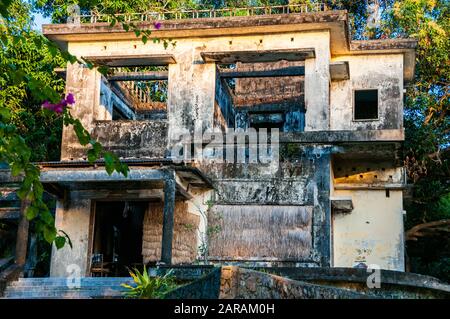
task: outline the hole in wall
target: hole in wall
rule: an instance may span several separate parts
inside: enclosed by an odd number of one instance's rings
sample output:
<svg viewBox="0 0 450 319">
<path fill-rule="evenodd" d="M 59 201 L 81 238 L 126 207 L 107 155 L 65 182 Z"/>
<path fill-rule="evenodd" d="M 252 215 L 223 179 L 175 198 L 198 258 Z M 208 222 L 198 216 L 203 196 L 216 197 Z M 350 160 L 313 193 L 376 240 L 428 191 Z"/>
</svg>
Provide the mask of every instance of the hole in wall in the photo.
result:
<svg viewBox="0 0 450 319">
<path fill-rule="evenodd" d="M 231 41 L 229 41 L 229 45 L 232 45 L 233 42 Z"/>
<path fill-rule="evenodd" d="M 385 194 L 386 192 L 386 197 L 389 198 L 390 196 L 390 190 L 388 189 L 387 188 Z"/>
<path fill-rule="evenodd" d="M 291 36 L 291 42 L 295 41 L 294 40 L 293 36 L 292 38 Z"/>
</svg>

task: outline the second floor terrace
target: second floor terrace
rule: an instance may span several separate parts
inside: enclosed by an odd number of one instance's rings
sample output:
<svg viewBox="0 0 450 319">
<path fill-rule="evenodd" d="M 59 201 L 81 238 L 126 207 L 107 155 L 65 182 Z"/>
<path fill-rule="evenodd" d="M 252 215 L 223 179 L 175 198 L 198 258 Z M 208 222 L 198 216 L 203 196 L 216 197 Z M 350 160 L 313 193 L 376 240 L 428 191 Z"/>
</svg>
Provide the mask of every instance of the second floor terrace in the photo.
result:
<svg viewBox="0 0 450 319">
<path fill-rule="evenodd" d="M 123 158 L 160 158 L 169 156 L 168 149 L 179 141 L 181 135 L 215 129 L 223 130 L 279 129 L 281 143 L 306 143 L 329 144 L 372 142 L 401 142 L 403 138 L 403 98 L 404 84 L 413 78 L 416 41 L 411 39 L 352 41 L 349 36 L 347 11 L 327 11 L 321 6 L 312 11 L 284 7 L 258 13 L 251 12 L 226 16 L 218 13 L 190 15 L 185 12 L 183 16 L 141 14 L 137 26 L 150 30 L 156 39 L 169 41 L 167 48 L 157 40 L 144 42 L 131 31 L 126 31 L 119 25 L 111 26 L 106 16 L 96 15 L 59 25 L 44 25 L 43 30 L 46 36 L 79 57 L 109 68 L 107 76 L 78 64 L 68 65 L 66 71 L 66 91 L 74 94 L 77 102 L 72 112 L 100 142 Z M 72 132 L 64 130 L 62 160 L 78 159 L 84 156 Z"/>
</svg>

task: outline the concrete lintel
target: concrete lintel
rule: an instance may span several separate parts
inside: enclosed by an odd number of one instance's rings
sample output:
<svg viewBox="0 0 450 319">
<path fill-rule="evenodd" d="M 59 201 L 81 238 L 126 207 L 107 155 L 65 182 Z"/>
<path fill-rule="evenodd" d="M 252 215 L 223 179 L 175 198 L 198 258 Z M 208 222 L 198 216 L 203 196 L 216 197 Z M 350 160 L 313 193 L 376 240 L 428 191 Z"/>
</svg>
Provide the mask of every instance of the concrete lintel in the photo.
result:
<svg viewBox="0 0 450 319">
<path fill-rule="evenodd" d="M 352 184 L 348 183 L 343 183 L 339 184 L 335 184 L 334 187 L 335 190 L 386 190 L 390 189 L 395 190 L 402 190 L 406 188 L 405 184 L 398 183 L 380 184 L 371 184 L 363 183 L 359 184 L 355 183 Z"/>
<path fill-rule="evenodd" d="M 358 130 L 322 131 L 291 132 L 289 133 L 280 133 L 280 143 L 335 143 L 358 142 L 396 142 L 404 140 L 404 129 L 391 129 L 389 130 Z"/>
<path fill-rule="evenodd" d="M 350 78 L 349 64 L 348 61 L 339 61 L 335 62 L 330 63 L 330 70 L 331 80 L 334 81 L 349 80 Z"/>
<path fill-rule="evenodd" d="M 269 50 L 248 51 L 208 52 L 201 52 L 202 59 L 206 62 L 213 62 L 226 64 L 230 64 L 238 62 L 247 63 L 274 62 L 283 60 L 290 61 L 302 61 L 308 58 L 315 58 L 315 52 L 314 48 L 307 48 L 305 49 L 291 49 Z"/>
<path fill-rule="evenodd" d="M 83 170 L 45 170 L 41 172 L 41 176 L 40 178 L 42 183 L 63 183 L 80 182 L 84 183 L 89 182 L 127 181 L 158 181 L 165 180 L 167 176 L 166 172 L 158 169 L 131 169 L 126 177 L 119 173 L 115 172 L 110 175 L 103 169 Z"/>
<path fill-rule="evenodd" d="M 219 69 L 220 77 L 225 78 L 250 78 L 257 77 L 255 78 L 268 77 L 273 77 L 296 76 L 305 76 L 305 66 L 293 66 L 291 67 L 286 67 L 277 69 L 269 70 L 245 71 L 237 71 L 233 69 Z"/>
<path fill-rule="evenodd" d="M 111 67 L 127 67 L 150 66 L 163 66 L 176 63 L 174 56 L 170 54 L 150 54 L 148 55 L 140 55 L 106 56 L 84 56 L 83 58 L 94 63 Z"/>
</svg>

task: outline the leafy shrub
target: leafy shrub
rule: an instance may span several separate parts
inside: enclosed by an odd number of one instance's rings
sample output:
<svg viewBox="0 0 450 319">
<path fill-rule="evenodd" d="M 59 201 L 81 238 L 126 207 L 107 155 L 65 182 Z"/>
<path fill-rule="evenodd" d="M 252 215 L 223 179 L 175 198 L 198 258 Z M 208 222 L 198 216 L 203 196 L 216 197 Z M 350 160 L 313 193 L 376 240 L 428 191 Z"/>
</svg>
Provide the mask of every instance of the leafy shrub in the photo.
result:
<svg viewBox="0 0 450 319">
<path fill-rule="evenodd" d="M 134 287 L 127 284 L 122 284 L 121 286 L 126 288 L 129 290 L 124 293 L 126 297 L 130 298 L 151 299 L 163 299 L 167 293 L 175 289 L 177 286 L 174 275 L 172 277 L 172 270 L 168 271 L 165 275 L 161 276 L 156 276 L 154 277 L 150 276 L 145 266 L 141 274 L 138 269 L 134 267 L 134 270 L 129 270 L 130 275 L 133 279 L 136 286 Z"/>
</svg>

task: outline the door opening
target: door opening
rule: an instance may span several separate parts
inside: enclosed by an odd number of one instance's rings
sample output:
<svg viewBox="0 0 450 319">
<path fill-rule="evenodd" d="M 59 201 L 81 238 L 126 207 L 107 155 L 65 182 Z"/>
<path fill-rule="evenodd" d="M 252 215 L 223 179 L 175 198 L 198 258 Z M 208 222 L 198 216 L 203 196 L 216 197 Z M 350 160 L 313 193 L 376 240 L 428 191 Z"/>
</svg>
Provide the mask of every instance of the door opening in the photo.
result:
<svg viewBox="0 0 450 319">
<path fill-rule="evenodd" d="M 91 265 L 91 276 L 128 276 L 128 268 L 139 267 L 143 264 L 142 251 L 143 220 L 145 212 L 148 207 L 148 202 L 130 202 L 119 201 L 115 202 L 96 202 L 94 234 L 94 238 Z"/>
</svg>

